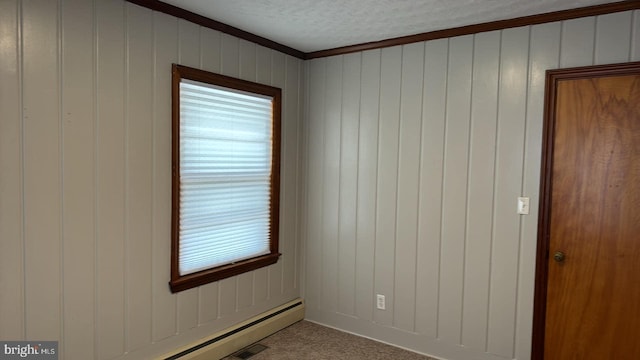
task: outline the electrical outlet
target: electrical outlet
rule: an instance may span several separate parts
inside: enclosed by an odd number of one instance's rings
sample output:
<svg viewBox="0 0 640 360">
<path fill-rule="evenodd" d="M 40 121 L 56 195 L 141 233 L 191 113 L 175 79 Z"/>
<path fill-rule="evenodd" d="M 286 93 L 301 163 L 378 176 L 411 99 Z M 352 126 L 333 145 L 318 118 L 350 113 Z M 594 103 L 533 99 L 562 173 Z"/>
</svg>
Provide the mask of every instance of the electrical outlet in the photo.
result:
<svg viewBox="0 0 640 360">
<path fill-rule="evenodd" d="M 385 310 L 386 308 L 385 300 L 385 296 L 380 294 L 378 294 L 376 295 L 377 305 L 377 309 L 381 310 Z"/>
</svg>

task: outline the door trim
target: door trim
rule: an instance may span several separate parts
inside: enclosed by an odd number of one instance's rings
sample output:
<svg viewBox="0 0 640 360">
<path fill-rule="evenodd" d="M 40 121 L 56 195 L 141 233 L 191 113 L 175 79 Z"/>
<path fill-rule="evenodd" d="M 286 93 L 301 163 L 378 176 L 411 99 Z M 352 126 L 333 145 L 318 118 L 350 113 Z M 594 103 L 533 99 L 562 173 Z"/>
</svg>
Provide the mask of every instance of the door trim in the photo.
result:
<svg viewBox="0 0 640 360">
<path fill-rule="evenodd" d="M 562 69 L 547 70 L 545 88 L 541 172 L 536 264 L 535 277 L 534 304 L 531 360 L 542 360 L 544 356 L 544 349 L 546 306 L 548 273 L 549 243 L 552 183 L 553 155 L 553 148 L 555 131 L 556 95 L 558 82 L 562 80 L 591 78 L 624 75 L 640 75 L 640 62 L 625 63 L 591 66 Z"/>
</svg>

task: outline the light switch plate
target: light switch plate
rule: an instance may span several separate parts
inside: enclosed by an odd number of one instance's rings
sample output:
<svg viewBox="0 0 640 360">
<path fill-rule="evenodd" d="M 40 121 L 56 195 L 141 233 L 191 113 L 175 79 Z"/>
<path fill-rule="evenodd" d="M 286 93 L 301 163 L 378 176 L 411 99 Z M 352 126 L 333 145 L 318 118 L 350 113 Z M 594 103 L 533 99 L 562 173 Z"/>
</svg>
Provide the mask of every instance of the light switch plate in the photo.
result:
<svg viewBox="0 0 640 360">
<path fill-rule="evenodd" d="M 530 201 L 529 197 L 518 197 L 518 200 L 517 213 L 523 215 L 529 214 L 529 201 Z"/>
<path fill-rule="evenodd" d="M 386 308 L 385 300 L 385 296 L 381 294 L 377 294 L 376 297 L 377 305 L 377 309 L 381 310 L 385 310 Z"/>
</svg>

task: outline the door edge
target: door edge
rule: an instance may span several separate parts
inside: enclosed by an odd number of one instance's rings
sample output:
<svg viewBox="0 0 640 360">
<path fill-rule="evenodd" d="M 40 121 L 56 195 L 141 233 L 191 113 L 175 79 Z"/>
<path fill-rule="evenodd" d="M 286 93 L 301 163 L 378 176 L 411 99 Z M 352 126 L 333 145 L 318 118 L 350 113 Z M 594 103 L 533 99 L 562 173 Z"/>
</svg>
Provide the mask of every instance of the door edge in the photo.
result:
<svg viewBox="0 0 640 360">
<path fill-rule="evenodd" d="M 544 356 L 545 324 L 548 275 L 549 237 L 551 208 L 552 172 L 553 166 L 553 151 L 555 128 L 556 93 L 558 81 L 564 80 L 621 75 L 633 75 L 640 74 L 640 61 L 632 62 L 547 70 L 546 73 L 543 118 L 542 147 L 540 182 L 540 199 L 539 208 L 535 276 L 531 360 L 543 360 Z"/>
</svg>

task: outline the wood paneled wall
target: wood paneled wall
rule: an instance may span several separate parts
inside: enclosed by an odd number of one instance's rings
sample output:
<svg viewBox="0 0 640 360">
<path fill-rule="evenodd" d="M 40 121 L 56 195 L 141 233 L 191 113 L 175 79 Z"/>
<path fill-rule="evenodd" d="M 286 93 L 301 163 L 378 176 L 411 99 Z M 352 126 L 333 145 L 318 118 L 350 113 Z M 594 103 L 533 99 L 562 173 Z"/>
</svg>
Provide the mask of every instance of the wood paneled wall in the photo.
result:
<svg viewBox="0 0 640 360">
<path fill-rule="evenodd" d="M 626 12 L 440 40 L 313 60 L 306 63 L 282 53 L 119 0 L 0 0 L 0 339 L 60 340 L 61 359 L 137 359 L 162 354 L 299 296 L 302 283 L 309 319 L 408 348 L 450 359 L 528 359 L 530 349 L 544 79 L 545 69 L 640 60 L 640 12 Z M 170 141 L 170 64 L 175 62 L 284 88 L 281 260 L 274 266 L 174 295 L 169 293 Z M 531 196 L 531 215 L 515 215 L 516 196 Z M 387 311 L 375 310 L 375 294 L 385 294 Z M 298 279 L 298 262 L 302 262 L 302 276 Z"/>
<path fill-rule="evenodd" d="M 0 273 L 0 340 L 59 340 L 61 359 L 138 359 L 159 355 L 204 337 L 299 296 L 298 275 L 299 180 L 303 77 L 303 61 L 242 40 L 119 0 L 1 0 L 0 5 Z M 280 249 L 283 254 L 277 265 L 173 295 L 168 288 L 170 271 L 171 145 L 171 66 L 174 62 L 283 88 L 283 141 Z"/>
<path fill-rule="evenodd" d="M 308 319 L 445 359 L 529 359 L 530 353 L 545 69 L 640 60 L 640 11 L 618 13 L 431 41 L 312 60 L 307 63 L 306 79 L 305 156 L 304 284 Z M 517 196 L 531 197 L 531 214 L 516 214 Z M 386 310 L 376 310 L 375 294 L 386 295 Z"/>
</svg>

